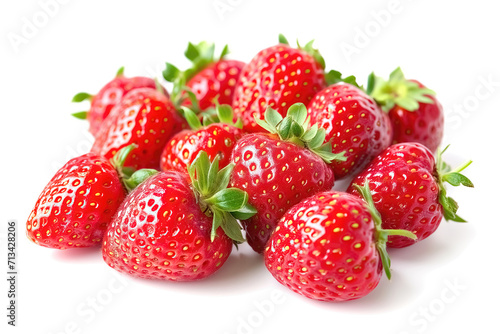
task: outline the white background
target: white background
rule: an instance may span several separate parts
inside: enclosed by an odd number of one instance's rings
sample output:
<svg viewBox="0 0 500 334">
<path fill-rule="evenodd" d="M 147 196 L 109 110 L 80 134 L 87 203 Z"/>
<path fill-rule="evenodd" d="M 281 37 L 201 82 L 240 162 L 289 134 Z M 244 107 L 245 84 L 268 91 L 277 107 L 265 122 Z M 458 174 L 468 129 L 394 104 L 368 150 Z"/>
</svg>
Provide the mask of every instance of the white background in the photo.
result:
<svg viewBox="0 0 500 334">
<path fill-rule="evenodd" d="M 0 276 L 6 277 L 6 224 L 8 219 L 18 220 L 18 328 L 6 326 L 7 284 L 2 277 L 0 287 L 1 331 L 8 327 L 8 333 L 114 333 L 125 332 L 184 333 L 366 333 L 395 333 L 498 332 L 498 242 L 499 228 L 497 182 L 499 135 L 500 77 L 498 35 L 500 28 L 497 10 L 492 0 L 460 1 L 407 0 L 345 1 L 288 1 L 240 0 L 170 1 L 70 1 L 2 1 L 0 8 L 1 36 L 0 78 L 1 116 L 0 122 L 1 153 L 0 219 L 1 223 Z M 443 223 L 432 237 L 410 248 L 392 251 L 393 280 L 383 278 L 376 290 L 365 298 L 352 302 L 333 304 L 310 301 L 281 287 L 264 268 L 261 258 L 244 246 L 233 254 L 221 270 L 206 281 L 191 283 L 157 282 L 138 280 L 116 274 L 102 262 L 99 250 L 72 250 L 63 252 L 39 247 L 27 240 L 24 233 L 25 221 L 43 187 L 57 169 L 71 157 L 84 153 L 92 146 L 86 124 L 69 115 L 84 108 L 69 102 L 78 91 L 96 92 L 122 66 L 126 66 L 126 75 L 160 76 L 165 60 L 184 67 L 183 52 L 188 41 L 212 40 L 220 46 L 229 43 L 233 58 L 248 61 L 260 50 L 276 43 L 280 31 L 292 41 L 298 38 L 303 44 L 313 38 L 326 60 L 327 67 L 359 76 L 361 83 L 372 70 L 386 77 L 395 66 L 401 66 L 408 77 L 417 79 L 436 91 L 446 111 L 446 143 L 452 144 L 445 158 L 454 165 L 469 158 L 475 161 L 466 172 L 476 185 L 475 189 L 453 189 L 449 191 L 461 204 L 459 214 L 469 220 L 468 224 Z M 345 183 L 339 182 L 336 188 L 344 190 Z"/>
</svg>

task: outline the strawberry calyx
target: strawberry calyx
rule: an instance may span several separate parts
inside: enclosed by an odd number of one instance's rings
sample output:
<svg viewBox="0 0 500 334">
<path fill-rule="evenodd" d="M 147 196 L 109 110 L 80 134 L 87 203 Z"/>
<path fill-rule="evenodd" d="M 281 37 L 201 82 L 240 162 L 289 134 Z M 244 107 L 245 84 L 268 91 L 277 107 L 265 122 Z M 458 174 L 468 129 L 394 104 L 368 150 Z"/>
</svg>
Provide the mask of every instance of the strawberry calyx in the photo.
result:
<svg viewBox="0 0 500 334">
<path fill-rule="evenodd" d="M 369 186 L 369 182 L 366 178 L 364 184 L 362 187 L 356 184 L 353 185 L 362 196 L 366 203 L 366 207 L 370 213 L 374 222 L 375 228 L 374 236 L 376 244 L 376 247 L 379 253 L 386 276 L 390 281 L 391 275 L 390 267 L 391 263 L 386 246 L 389 236 L 393 235 L 396 236 L 404 236 L 416 240 L 417 236 L 413 233 L 407 230 L 401 229 L 382 229 L 382 220 L 380 214 L 374 204 Z"/>
<path fill-rule="evenodd" d="M 226 44 L 218 58 L 214 57 L 215 45 L 216 44 L 203 41 L 197 44 L 189 42 L 186 50 L 184 54 L 188 60 L 192 63 L 190 67 L 183 71 L 172 64 L 167 62 L 163 74 L 165 80 L 174 84 L 171 94 L 171 99 L 176 107 L 180 107 L 180 106 L 184 100 L 189 99 L 192 103 L 194 109 L 198 111 L 199 109 L 197 100 L 194 94 L 186 85 L 188 81 L 201 71 L 211 64 L 221 60 L 230 52 Z"/>
<path fill-rule="evenodd" d="M 311 55 L 321 67 L 323 70 L 325 67 L 325 61 L 319 50 L 314 48 L 313 46 L 314 40 L 309 41 L 306 45 L 302 46 L 300 45 L 298 39 L 297 41 L 297 48 Z M 289 42 L 283 34 L 279 34 L 279 35 L 278 39 L 280 44 L 284 44 L 285 45 L 290 46 Z"/>
<path fill-rule="evenodd" d="M 292 142 L 300 146 L 308 149 L 323 159 L 326 163 L 330 163 L 334 160 L 341 161 L 346 161 L 345 152 L 337 153 L 332 153 L 332 146 L 330 141 L 325 143 L 326 130 L 318 127 L 318 125 L 309 126 L 309 121 L 307 117 L 307 107 L 302 103 L 296 103 L 289 107 L 286 117 L 282 117 L 275 109 L 268 107 L 264 114 L 264 119 L 254 118 L 257 124 L 269 132 L 277 135 L 282 140 Z"/>
<path fill-rule="evenodd" d="M 433 104 L 434 100 L 429 97 L 435 95 L 434 91 L 428 88 L 420 86 L 417 82 L 406 79 L 400 67 L 397 67 L 390 75 L 388 80 L 378 77 L 376 77 L 372 72 L 369 77 L 366 92 L 369 95 L 379 104 L 383 111 L 387 112 L 396 106 L 398 106 L 408 111 L 416 111 L 419 107 L 419 103 L 424 103 Z"/>
<path fill-rule="evenodd" d="M 363 88 L 357 83 L 355 75 L 352 75 L 348 76 L 344 78 L 342 78 L 342 76 L 341 72 L 335 70 L 331 70 L 325 74 L 325 78 L 328 85 L 330 85 L 342 82 L 350 84 L 358 88 Z"/>
<path fill-rule="evenodd" d="M 470 179 L 461 173 L 465 169 L 473 162 L 470 160 L 465 162 L 456 168 L 452 169 L 449 165 L 444 162 L 442 158 L 443 153 L 448 149 L 449 145 L 442 150 L 438 152 L 436 160 L 436 171 L 439 188 L 439 201 L 443 208 L 443 215 L 446 221 L 467 222 L 463 218 L 457 215 L 458 207 L 458 203 L 452 198 L 447 195 L 445 183 L 449 183 L 453 186 L 457 186 L 461 185 L 472 188 L 474 186 Z"/>
<path fill-rule="evenodd" d="M 80 103 L 84 101 L 89 101 L 91 102 L 94 96 L 94 95 L 85 92 L 81 92 L 74 95 L 71 102 L 76 103 Z M 88 111 L 79 111 L 81 112 L 77 112 L 70 114 L 74 117 L 81 120 L 86 120 L 88 115 Z M 119 77 L 124 75 L 124 66 L 120 67 L 116 73 L 115 78 Z"/>
<path fill-rule="evenodd" d="M 233 108 L 229 105 L 224 104 L 220 106 L 217 102 L 215 108 L 209 112 L 203 112 L 203 122 L 201 122 L 199 116 L 191 109 L 187 107 L 182 106 L 181 108 L 183 115 L 191 129 L 198 130 L 211 124 L 218 123 L 222 123 L 226 124 L 242 129 L 243 124 L 240 118 L 234 121 L 234 113 Z"/>
<path fill-rule="evenodd" d="M 228 188 L 229 183 L 234 164 L 232 163 L 219 170 L 219 155 L 211 163 L 206 151 L 200 151 L 192 164 L 188 166 L 188 171 L 191 181 L 192 188 L 202 211 L 208 216 L 213 218 L 211 234 L 211 241 L 215 240 L 217 228 L 221 227 L 225 234 L 232 239 L 235 244 L 239 244 L 245 241 L 241 231 L 242 229 L 237 219 L 242 220 L 249 219 L 257 212 L 255 208 L 248 203 L 248 194 L 243 190 L 236 188 Z"/>
<path fill-rule="evenodd" d="M 132 151 L 138 147 L 136 144 L 131 144 L 119 150 L 113 157 L 110 161 L 113 166 L 118 174 L 120 179 L 127 190 L 129 192 L 137 187 L 141 183 L 151 176 L 155 175 L 158 171 L 154 169 L 149 169 L 145 168 L 137 170 L 131 167 L 124 166 L 125 161 Z"/>
<path fill-rule="evenodd" d="M 93 97 L 94 96 L 90 94 L 85 92 L 81 92 L 77 94 L 72 98 L 72 102 L 77 103 L 79 103 L 85 101 L 92 101 Z M 88 115 L 88 111 L 81 111 L 70 114 L 74 117 L 81 120 L 86 120 Z"/>
</svg>

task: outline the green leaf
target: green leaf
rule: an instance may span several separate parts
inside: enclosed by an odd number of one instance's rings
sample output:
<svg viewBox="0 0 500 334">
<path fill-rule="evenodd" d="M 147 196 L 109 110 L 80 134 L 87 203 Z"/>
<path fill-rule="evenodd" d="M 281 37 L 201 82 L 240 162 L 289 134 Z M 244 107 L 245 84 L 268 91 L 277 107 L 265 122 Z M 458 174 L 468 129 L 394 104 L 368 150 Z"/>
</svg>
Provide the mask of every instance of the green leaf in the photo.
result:
<svg viewBox="0 0 500 334">
<path fill-rule="evenodd" d="M 282 140 L 286 140 L 292 137 L 292 132 L 291 132 L 293 120 L 291 117 L 285 117 L 280 123 L 279 127 L 278 132 L 279 135 Z"/>
<path fill-rule="evenodd" d="M 123 168 L 125 161 L 132 151 L 136 149 L 139 146 L 136 144 L 131 144 L 122 148 L 112 157 L 110 161 L 115 168 L 119 171 L 122 167 Z"/>
<path fill-rule="evenodd" d="M 302 126 L 295 121 L 293 121 L 291 125 L 291 127 L 290 132 L 292 137 L 296 137 L 299 138 L 304 134 L 304 130 Z"/>
<path fill-rule="evenodd" d="M 200 53 L 197 47 L 190 42 L 189 41 L 187 48 L 184 53 L 184 54 L 189 60 L 193 61 L 200 56 Z"/>
<path fill-rule="evenodd" d="M 129 192 L 134 189 L 139 185 L 150 177 L 157 174 L 158 172 L 157 170 L 153 169 L 140 169 L 135 172 L 128 178 L 124 178 L 123 181 L 126 187 Z"/>
<path fill-rule="evenodd" d="M 287 116 L 289 116 L 300 125 L 302 125 L 305 123 L 307 116 L 307 110 L 306 106 L 302 103 L 296 103 L 289 107 L 287 114 Z"/>
<path fill-rule="evenodd" d="M 468 178 L 462 174 L 457 172 L 451 172 L 444 175 L 443 176 L 443 181 L 447 182 L 453 186 L 457 186 L 462 185 L 469 187 L 474 187 L 473 183 L 471 182 L 469 178 Z"/>
<path fill-rule="evenodd" d="M 381 260 L 384 271 L 388 280 L 390 280 L 392 276 L 390 269 L 391 265 L 390 257 L 389 257 L 386 246 L 386 245 L 385 241 L 384 243 L 377 243 L 376 246 L 378 252 Z"/>
<path fill-rule="evenodd" d="M 273 127 L 267 122 L 264 120 L 258 118 L 258 116 L 255 116 L 255 122 L 261 127 L 270 133 L 274 134 L 277 133 L 277 129 Z"/>
<path fill-rule="evenodd" d="M 88 115 L 88 111 L 79 111 L 81 112 L 72 113 L 71 115 L 76 118 L 82 120 L 86 120 Z"/>
<path fill-rule="evenodd" d="M 200 51 L 200 55 L 202 66 L 204 67 L 208 64 L 214 62 L 214 57 L 215 45 L 216 44 L 203 41 L 198 44 L 198 47 Z"/>
<path fill-rule="evenodd" d="M 402 97 L 397 97 L 394 99 L 394 103 L 399 106 L 409 111 L 414 111 L 418 109 L 419 107 L 419 103 L 413 98 L 409 96 L 400 96 Z"/>
<path fill-rule="evenodd" d="M 304 47 L 300 47 L 300 46 L 297 40 L 297 45 L 299 49 L 301 49 L 310 54 L 323 69 L 325 68 L 325 61 L 324 59 L 318 50 L 314 48 L 313 47 L 314 40 L 310 40 Z"/>
<path fill-rule="evenodd" d="M 369 76 L 368 77 L 367 86 L 365 90 L 365 91 L 367 95 L 371 95 L 372 92 L 375 85 L 376 77 L 374 73 L 375 72 L 371 72 Z"/>
<path fill-rule="evenodd" d="M 207 181 L 209 186 L 208 193 L 212 193 L 213 192 L 215 187 L 216 187 L 217 176 L 219 172 L 219 165 L 220 157 L 221 156 L 217 155 L 216 156 L 210 165 L 208 172 Z"/>
<path fill-rule="evenodd" d="M 267 107 L 265 114 L 264 112 L 264 117 L 265 121 L 269 123 L 271 126 L 276 127 L 283 119 L 283 117 L 277 110 L 270 107 Z"/>
<path fill-rule="evenodd" d="M 389 80 L 392 81 L 404 81 L 406 80 L 404 75 L 400 67 L 398 67 L 390 73 Z"/>
<path fill-rule="evenodd" d="M 185 86 L 180 86 L 180 81 L 178 82 L 176 87 L 181 89 L 180 90 L 180 91 L 175 93 L 178 95 L 176 98 L 178 100 L 177 103 L 182 103 L 186 97 L 186 95 L 188 99 L 191 103 L 190 109 L 196 114 L 200 114 L 201 110 L 199 106 L 199 102 L 196 96 L 196 95 L 189 87 Z"/>
<path fill-rule="evenodd" d="M 409 111 L 414 111 L 420 109 L 420 103 L 435 103 L 435 101 L 429 97 L 436 94 L 430 88 L 422 87 L 416 82 L 406 79 L 401 69 L 398 66 L 390 75 L 388 80 L 376 77 L 372 88 L 365 90 L 371 96 L 372 96 L 385 112 L 390 111 L 396 105 Z"/>
<path fill-rule="evenodd" d="M 198 184 L 197 190 L 203 195 L 207 195 L 209 190 L 208 177 L 208 171 L 210 167 L 210 162 L 207 153 L 204 151 L 200 151 L 195 159 L 192 164 L 195 166 L 196 174 L 197 186 Z M 194 181 L 193 184 L 194 186 Z"/>
<path fill-rule="evenodd" d="M 123 76 L 123 74 L 125 71 L 125 67 L 123 66 L 119 68 L 118 71 L 116 71 L 115 79 L 116 78 Z"/>
<path fill-rule="evenodd" d="M 235 242 L 238 243 L 243 243 L 245 240 L 242 234 L 240 225 L 238 223 L 236 219 L 230 214 L 226 212 L 223 213 L 223 218 L 221 226 L 225 234 Z"/>
<path fill-rule="evenodd" d="M 312 127 L 308 128 L 302 136 L 302 140 L 306 142 L 310 142 L 316 135 L 319 129 L 317 124 L 314 124 Z"/>
<path fill-rule="evenodd" d="M 206 203 L 220 210 L 229 212 L 236 211 L 240 209 L 244 206 L 248 199 L 248 194 L 244 191 L 237 188 L 226 188 L 216 193 L 211 197 L 205 200 Z"/>
<path fill-rule="evenodd" d="M 230 163 L 219 171 L 216 178 L 213 192 L 216 193 L 228 187 L 230 180 L 231 174 L 234 168 L 234 163 Z"/>
<path fill-rule="evenodd" d="M 366 203 L 366 207 L 370 213 L 375 226 L 375 233 L 376 247 L 379 253 L 384 270 L 386 275 L 389 280 L 391 279 L 391 273 L 390 269 L 391 263 L 386 247 L 387 240 L 389 235 L 395 235 L 407 237 L 416 240 L 416 235 L 409 231 L 405 230 L 386 230 L 382 228 L 382 220 L 380 214 L 376 208 L 373 201 L 368 178 L 365 178 L 363 186 L 361 186 L 355 183 L 353 185 L 357 191 L 361 194 Z"/>
<path fill-rule="evenodd" d="M 246 220 L 250 218 L 256 214 L 257 210 L 251 205 L 247 202 L 244 206 L 237 211 L 235 211 L 231 212 L 232 216 L 237 219 L 242 220 Z"/>
<path fill-rule="evenodd" d="M 223 49 L 219 57 L 219 60 L 221 60 L 230 52 L 229 49 L 228 45 L 226 45 L 228 44 L 224 45 Z"/>
<path fill-rule="evenodd" d="M 342 78 L 342 76 L 341 72 L 335 70 L 331 70 L 325 74 L 325 78 L 327 82 L 328 85 L 330 85 L 342 82 L 350 84 L 356 87 L 360 88 L 359 84 L 356 82 L 356 78 L 352 75 L 345 78 Z"/>
<path fill-rule="evenodd" d="M 333 153 L 332 151 L 331 144 L 332 143 L 328 142 L 318 148 L 313 150 L 313 152 L 322 158 L 328 164 L 334 161 L 345 161 L 348 159 L 345 155 L 345 151 L 343 151 L 339 153 Z"/>
<path fill-rule="evenodd" d="M 243 123 L 241 118 L 238 118 L 234 124 L 234 126 L 240 129 L 244 128 L 243 127 Z"/>
<path fill-rule="evenodd" d="M 326 136 L 326 130 L 323 128 L 319 128 L 321 129 L 318 129 L 315 135 L 307 144 L 308 147 L 312 149 L 319 147 L 324 144 Z"/>
<path fill-rule="evenodd" d="M 217 233 L 217 229 L 223 224 L 224 217 L 224 213 L 223 212 L 218 210 L 214 210 L 212 214 L 213 214 L 212 226 L 211 233 L 211 241 L 213 242 L 215 239 Z"/>
<path fill-rule="evenodd" d="M 84 92 L 79 92 L 81 93 L 77 93 L 72 99 L 72 103 L 73 102 L 77 103 L 82 102 L 86 100 L 92 100 L 93 96 L 91 94 Z"/>
<path fill-rule="evenodd" d="M 169 82 L 173 82 L 178 78 L 180 74 L 180 70 L 178 68 L 173 65 L 169 63 L 166 63 L 166 67 L 164 71 L 162 73 L 165 80 Z"/>
<path fill-rule="evenodd" d="M 233 124 L 233 110 L 231 106 L 225 104 L 223 105 L 217 105 L 216 108 L 216 112 L 220 121 L 220 122 L 228 124 Z"/>
<path fill-rule="evenodd" d="M 469 187 L 474 187 L 472 181 L 464 175 L 460 173 L 472 163 L 472 161 L 467 161 L 456 168 L 452 170 L 449 165 L 445 163 L 442 157 L 445 151 L 449 148 L 449 144 L 442 150 L 438 150 L 436 161 L 436 166 L 438 178 L 439 190 L 439 201 L 443 208 L 444 219 L 459 222 L 466 222 L 464 219 L 456 214 L 458 210 L 458 203 L 452 198 L 447 196 L 447 190 L 446 192 L 445 182 L 455 186 L 463 185 Z"/>
<path fill-rule="evenodd" d="M 282 44 L 289 45 L 289 42 L 288 41 L 283 34 L 280 33 L 279 36 L 279 43 Z"/>
<path fill-rule="evenodd" d="M 191 129 L 196 130 L 197 130 L 203 127 L 197 115 L 190 109 L 186 107 L 182 106 L 181 108 L 183 112 L 184 117 L 191 128 Z"/>
</svg>

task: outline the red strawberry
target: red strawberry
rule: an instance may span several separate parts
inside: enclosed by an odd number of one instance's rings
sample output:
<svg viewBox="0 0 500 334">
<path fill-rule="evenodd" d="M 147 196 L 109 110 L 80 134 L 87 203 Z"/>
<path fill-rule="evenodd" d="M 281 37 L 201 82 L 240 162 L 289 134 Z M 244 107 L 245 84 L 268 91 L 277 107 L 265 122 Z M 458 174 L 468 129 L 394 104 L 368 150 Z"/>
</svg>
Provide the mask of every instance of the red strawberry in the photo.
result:
<svg viewBox="0 0 500 334">
<path fill-rule="evenodd" d="M 338 155 L 332 155 L 330 143 L 323 145 L 325 132 L 316 126 L 306 130 L 305 126 L 307 111 L 304 105 L 298 103 L 289 108 L 288 115 L 284 118 L 276 111 L 269 108 L 264 115 L 266 121 L 257 120 L 258 124 L 271 133 L 254 133 L 243 136 L 234 148 L 231 159 L 235 166 L 231 179 L 231 186 L 239 188 L 248 192 L 250 204 L 254 206 L 258 212 L 254 217 L 243 222 L 248 243 L 257 253 L 262 253 L 267 242 L 279 219 L 285 212 L 289 208 L 304 198 L 312 195 L 317 192 L 331 189 L 334 183 L 334 178 L 331 168 L 326 164 L 334 159 L 343 159 Z"/>
<path fill-rule="evenodd" d="M 125 196 L 127 191 L 124 186 L 125 184 L 129 190 L 141 181 L 131 178 L 122 167 L 123 162 L 133 147 L 125 147 L 110 163 L 106 158 L 90 153 L 71 159 L 58 171 L 46 186 L 39 197 L 27 221 L 27 235 L 30 240 L 42 246 L 60 249 L 94 246 L 100 244 L 107 225 Z M 133 175 L 137 178 L 138 174 Z"/>
<path fill-rule="evenodd" d="M 160 167 L 162 171 L 171 170 L 176 170 L 182 172 L 186 172 L 188 167 L 203 149 L 208 155 L 211 162 L 217 155 L 219 158 L 219 165 L 222 169 L 230 163 L 231 153 L 235 144 L 242 136 L 241 124 L 237 125 L 233 123 L 233 112 L 231 107 L 227 105 L 218 105 L 216 109 L 218 116 L 218 122 L 211 124 L 208 117 L 203 126 L 194 112 L 189 109 L 184 108 L 186 119 L 193 130 L 185 130 L 178 133 L 171 138 L 164 149 L 161 158 Z"/>
<path fill-rule="evenodd" d="M 191 181 L 186 174 L 172 171 L 160 172 L 145 181 L 130 193 L 119 209 L 108 229 L 103 242 L 103 257 L 107 264 L 118 271 L 142 278 L 186 281 L 202 279 L 212 274 L 221 267 L 228 257 L 232 249 L 232 239 L 238 242 L 243 241 L 239 225 L 234 216 L 245 219 L 256 211 L 247 204 L 248 194 L 238 189 L 227 188 L 232 165 L 219 171 L 217 158 L 210 166 L 207 154 L 202 152 L 189 170 Z"/>
<path fill-rule="evenodd" d="M 163 74 L 166 80 L 175 84 L 172 93 L 172 100 L 177 107 L 181 105 L 191 107 L 196 113 L 215 107 L 216 103 L 221 104 L 232 104 L 234 91 L 244 64 L 240 61 L 224 59 L 228 52 L 227 44 L 218 59 L 214 59 L 214 44 L 203 42 L 196 45 L 189 43 L 185 55 L 192 63 L 192 67 L 184 71 L 180 71 L 177 67 L 169 63 L 166 64 L 166 68 Z"/>
<path fill-rule="evenodd" d="M 469 165 L 470 161 L 452 171 L 442 160 L 441 155 L 444 151 L 439 154 L 436 163 L 430 150 L 419 143 L 403 143 L 392 145 L 378 156 L 358 175 L 354 178 L 347 191 L 354 194 L 358 194 L 354 186 L 362 184 L 368 179 L 375 206 L 382 216 L 382 228 L 403 229 L 413 232 L 419 239 L 414 240 L 398 237 L 390 237 L 388 243 L 389 247 L 405 247 L 430 236 L 438 227 L 443 217 L 448 220 L 463 222 L 464 220 L 456 214 L 458 207 L 457 203 L 446 195 L 444 183 L 448 182 L 454 186 L 462 185 L 473 187 L 472 181 L 459 173 Z"/>
<path fill-rule="evenodd" d="M 131 167 L 135 169 L 146 168 L 159 169 L 160 157 L 163 149 L 171 136 L 185 127 L 185 120 L 180 116 L 170 100 L 166 96 L 151 88 L 140 88 L 129 92 L 121 102 L 115 106 L 103 125 L 101 130 L 97 136 L 91 151 L 102 155 L 107 158 L 111 158 L 120 148 L 136 143 L 137 148 L 131 153 L 125 162 L 125 166 Z"/>
<path fill-rule="evenodd" d="M 268 106 L 275 109 L 283 116 L 291 105 L 300 102 L 306 104 L 311 100 L 314 95 L 326 86 L 324 70 L 324 61 L 318 51 L 312 48 L 312 40 L 303 48 L 291 48 L 284 37 L 280 34 L 280 44 L 260 51 L 244 68 L 234 94 L 233 106 L 236 116 L 242 119 L 245 132 L 258 132 L 263 130 L 256 123 L 255 119 L 262 119 L 264 112 Z"/>
<path fill-rule="evenodd" d="M 378 154 L 391 144 L 392 130 L 387 115 L 382 112 L 373 99 L 368 96 L 359 88 L 351 84 L 340 82 L 328 87 L 316 94 L 308 106 L 308 112 L 311 122 L 326 130 L 325 141 L 332 141 L 332 152 L 345 151 L 346 161 L 335 161 L 331 164 L 336 178 L 339 179 L 350 175 L 359 170 Z"/>
<path fill-rule="evenodd" d="M 309 298 L 322 301 L 344 301 L 360 298 L 371 292 L 380 282 L 383 267 L 389 279 L 391 274 L 389 269 L 390 263 L 385 246 L 388 235 L 397 234 L 412 238 L 412 234 L 407 231 L 389 230 L 382 230 L 380 226 L 380 218 L 370 201 L 368 189 L 359 189 L 367 195 L 368 206 L 363 200 L 350 194 L 335 191 L 321 192 L 306 199 L 293 207 L 282 217 L 268 243 L 264 255 L 266 267 L 279 282 L 293 291 Z"/>
<path fill-rule="evenodd" d="M 393 143 L 412 142 L 417 142 L 422 144 L 429 148 L 432 152 L 436 151 L 442 140 L 444 127 L 444 114 L 442 106 L 437 100 L 433 91 L 427 88 L 418 81 L 405 79 L 404 75 L 400 68 L 392 72 L 388 81 L 371 76 L 369 80 L 373 83 L 367 87 L 367 91 L 381 106 L 384 111 L 388 113 L 393 129 Z"/>
<path fill-rule="evenodd" d="M 147 87 L 152 88 L 156 88 L 156 84 L 153 79 L 145 77 L 136 77 L 128 78 L 123 75 L 124 68 L 122 66 L 117 73 L 114 79 L 107 83 L 95 96 L 87 93 L 79 93 L 74 96 L 72 102 L 81 102 L 85 100 L 90 100 L 91 105 L 89 110 L 76 113 L 72 115 L 80 119 L 85 119 L 89 121 L 89 130 L 92 135 L 96 136 L 100 128 L 102 123 L 107 117 L 114 106 L 119 103 L 128 92 L 135 89 Z M 168 95 L 164 89 L 164 94 Z"/>
</svg>

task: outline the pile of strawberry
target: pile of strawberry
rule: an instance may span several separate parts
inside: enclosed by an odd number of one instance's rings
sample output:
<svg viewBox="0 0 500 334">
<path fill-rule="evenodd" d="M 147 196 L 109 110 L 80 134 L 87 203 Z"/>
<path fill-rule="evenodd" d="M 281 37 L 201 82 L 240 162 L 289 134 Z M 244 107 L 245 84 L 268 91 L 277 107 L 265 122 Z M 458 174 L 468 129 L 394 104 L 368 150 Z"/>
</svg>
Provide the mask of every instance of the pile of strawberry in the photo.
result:
<svg viewBox="0 0 500 334">
<path fill-rule="evenodd" d="M 218 59 L 214 55 L 214 45 L 209 43 L 189 44 L 185 54 L 193 66 L 183 72 L 168 62 L 163 77 L 174 85 L 170 93 L 155 80 L 142 77 L 125 78 L 122 70 L 95 95 L 81 93 L 74 96 L 74 102 L 90 101 L 90 109 L 74 115 L 88 120 L 95 142 L 90 153 L 72 159 L 58 171 L 42 192 L 27 222 L 27 238 L 42 246 L 59 249 L 100 246 L 104 260 L 111 268 L 136 277 L 177 281 L 199 280 L 210 276 L 224 264 L 236 244 L 247 242 L 255 252 L 263 254 L 265 265 L 274 278 L 295 292 L 316 300 L 341 301 L 359 298 L 371 292 L 380 281 L 383 272 L 390 278 L 390 262 L 387 248 L 410 246 L 430 236 L 443 219 L 464 222 L 457 214 L 458 204 L 446 194 L 445 183 L 473 187 L 472 182 L 460 172 L 472 162 L 451 169 L 442 159 L 443 150 L 434 155 L 442 139 L 444 123 L 443 110 L 434 93 L 416 80 L 407 80 L 398 67 L 386 80 L 370 74 L 366 88 L 359 86 L 353 76 L 344 78 L 336 71 L 325 72 L 325 61 L 311 43 L 293 48 L 282 35 L 279 44 L 262 50 L 248 63 L 226 59 L 227 46 Z M 334 189 L 334 181 L 343 178 L 352 180 L 345 192 Z"/>
</svg>

